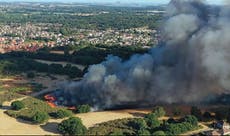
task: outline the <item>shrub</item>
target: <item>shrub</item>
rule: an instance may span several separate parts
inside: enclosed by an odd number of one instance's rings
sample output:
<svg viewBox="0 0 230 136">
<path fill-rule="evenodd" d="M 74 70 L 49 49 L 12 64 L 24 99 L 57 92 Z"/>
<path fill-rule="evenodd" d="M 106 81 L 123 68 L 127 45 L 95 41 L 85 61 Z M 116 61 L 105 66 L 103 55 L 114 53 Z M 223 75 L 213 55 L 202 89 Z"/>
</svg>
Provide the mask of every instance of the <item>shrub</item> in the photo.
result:
<svg viewBox="0 0 230 136">
<path fill-rule="evenodd" d="M 155 132 L 151 135 L 158 136 L 165 136 L 166 135 L 164 131 L 157 131 Z"/>
<path fill-rule="evenodd" d="M 130 127 L 131 125 L 134 129 L 138 130 L 145 129 L 148 127 L 145 120 L 140 118 L 139 118 L 135 120 L 130 122 L 129 125 L 130 123 Z"/>
<path fill-rule="evenodd" d="M 52 113 L 51 117 L 52 115 L 53 117 L 63 119 L 61 118 L 69 117 L 73 115 L 72 111 L 71 111 L 64 109 L 60 109 L 56 112 Z"/>
<path fill-rule="evenodd" d="M 198 120 L 195 116 L 191 115 L 189 115 L 184 118 L 180 120 L 184 121 L 180 123 L 171 123 L 164 126 L 165 131 L 167 134 L 168 135 L 178 135 L 184 133 L 188 131 L 194 130 L 198 125 Z"/>
<path fill-rule="evenodd" d="M 156 107 L 153 111 L 153 112 L 156 116 L 157 118 L 165 116 L 166 113 L 163 107 Z"/>
<path fill-rule="evenodd" d="M 72 112 L 68 110 L 62 109 L 58 110 L 54 115 L 55 118 L 63 118 L 72 116 Z"/>
<path fill-rule="evenodd" d="M 85 113 L 90 112 L 90 106 L 88 105 L 79 105 L 81 106 L 77 106 L 77 111 L 76 109 L 77 113 Z"/>
<path fill-rule="evenodd" d="M 81 119 L 76 117 L 70 117 L 70 118 L 61 122 L 58 126 L 58 130 L 62 133 L 66 135 L 83 135 L 85 134 L 87 129 L 86 128 L 82 123 Z"/>
<path fill-rule="evenodd" d="M 25 121 L 25 119 L 29 121 L 32 121 L 32 117 L 34 116 L 37 111 L 44 112 L 48 114 L 53 113 L 54 113 L 59 109 L 57 108 L 53 108 L 49 106 L 46 102 L 35 98 L 29 97 L 27 98 L 22 100 L 23 104 L 25 105 L 26 109 L 18 110 L 20 111 L 10 110 L 6 111 L 8 115 L 16 113 L 17 117 L 15 118 L 23 118 Z"/>
<path fill-rule="evenodd" d="M 141 136 L 146 136 L 151 135 L 149 131 L 145 129 L 142 129 L 138 131 L 138 135 Z"/>
<path fill-rule="evenodd" d="M 49 115 L 47 113 L 38 111 L 38 113 L 37 111 L 33 117 L 32 116 L 32 121 L 35 123 L 39 123 L 37 124 L 43 123 L 47 121 L 48 121 L 49 117 Z"/>
<path fill-rule="evenodd" d="M 151 114 L 147 114 L 145 117 L 145 120 L 147 124 L 150 128 L 155 128 L 160 126 L 160 122 L 157 118 L 157 116 L 153 113 L 149 113 Z"/>
<path fill-rule="evenodd" d="M 15 101 L 11 103 L 11 106 L 13 110 L 19 110 L 23 108 L 25 108 L 24 102 L 23 104 L 21 101 Z"/>
<path fill-rule="evenodd" d="M 186 122 L 190 123 L 191 125 L 196 126 L 198 125 L 198 120 L 195 116 L 191 115 L 189 115 L 185 117 L 184 120 Z"/>
<path fill-rule="evenodd" d="M 171 124 L 173 123 L 169 124 L 166 126 L 165 126 L 167 134 L 168 135 L 177 135 L 182 133 L 182 131 L 179 125 L 181 123 Z"/>
</svg>

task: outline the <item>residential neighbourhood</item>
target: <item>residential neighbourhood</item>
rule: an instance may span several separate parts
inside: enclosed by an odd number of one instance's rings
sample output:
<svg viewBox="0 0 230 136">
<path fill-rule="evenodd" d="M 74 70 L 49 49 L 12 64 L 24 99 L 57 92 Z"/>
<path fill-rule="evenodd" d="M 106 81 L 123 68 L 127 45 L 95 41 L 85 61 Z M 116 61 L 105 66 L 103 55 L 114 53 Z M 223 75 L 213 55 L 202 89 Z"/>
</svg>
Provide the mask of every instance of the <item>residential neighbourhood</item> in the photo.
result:
<svg viewBox="0 0 230 136">
<path fill-rule="evenodd" d="M 50 47 L 60 46 L 73 45 L 77 45 L 82 43 L 82 42 L 91 44 L 95 44 L 116 45 L 126 46 L 139 45 L 145 47 L 150 47 L 154 45 L 157 45 L 160 39 L 160 35 L 158 31 L 149 29 L 147 27 L 118 30 L 111 29 L 103 30 L 79 29 L 75 28 L 74 34 L 64 35 L 60 32 L 55 32 L 49 31 L 50 27 L 54 28 L 57 30 L 61 29 L 62 25 L 60 24 L 35 24 L 28 23 L 24 24 L 16 24 L 0 25 L 0 52 L 20 51 L 21 50 L 29 51 L 33 52 L 45 46 Z"/>
</svg>

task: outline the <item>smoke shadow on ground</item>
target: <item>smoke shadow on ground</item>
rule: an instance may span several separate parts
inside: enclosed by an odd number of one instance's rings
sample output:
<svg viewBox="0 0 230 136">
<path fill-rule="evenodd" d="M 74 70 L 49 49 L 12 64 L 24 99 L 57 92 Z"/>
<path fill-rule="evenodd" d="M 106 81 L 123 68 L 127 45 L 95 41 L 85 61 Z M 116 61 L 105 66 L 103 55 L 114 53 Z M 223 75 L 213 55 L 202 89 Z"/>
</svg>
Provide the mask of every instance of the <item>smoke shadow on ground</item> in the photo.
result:
<svg viewBox="0 0 230 136">
<path fill-rule="evenodd" d="M 22 119 L 17 118 L 16 120 L 21 123 L 32 125 L 38 125 L 33 123 L 33 122 Z"/>
<path fill-rule="evenodd" d="M 0 109 L 3 110 L 10 110 L 12 108 L 9 106 L 1 106 Z"/>
<path fill-rule="evenodd" d="M 58 130 L 57 131 L 58 123 L 54 122 L 49 122 L 44 125 L 39 126 L 44 130 L 48 132 L 55 133 L 56 134 L 60 134 Z"/>
</svg>

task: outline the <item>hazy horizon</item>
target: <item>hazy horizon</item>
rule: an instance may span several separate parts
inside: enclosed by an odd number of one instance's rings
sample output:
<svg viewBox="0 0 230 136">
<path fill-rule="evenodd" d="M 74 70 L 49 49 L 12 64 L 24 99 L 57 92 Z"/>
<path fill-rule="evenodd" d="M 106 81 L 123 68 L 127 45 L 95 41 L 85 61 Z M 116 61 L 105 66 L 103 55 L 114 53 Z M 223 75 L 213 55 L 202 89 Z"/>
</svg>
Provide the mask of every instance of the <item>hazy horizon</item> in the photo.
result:
<svg viewBox="0 0 230 136">
<path fill-rule="evenodd" d="M 119 4 L 134 4 L 132 3 L 143 5 L 156 4 L 154 5 L 159 4 L 165 4 L 169 3 L 170 0 L 137 0 L 130 2 L 130 0 L 64 0 L 66 1 L 60 0 L 0 0 L 0 2 L 55 2 L 72 3 L 88 3 L 95 4 L 93 3 L 98 4 L 102 3 Z M 205 0 L 210 4 L 222 4 L 223 2 L 223 0 Z"/>
</svg>

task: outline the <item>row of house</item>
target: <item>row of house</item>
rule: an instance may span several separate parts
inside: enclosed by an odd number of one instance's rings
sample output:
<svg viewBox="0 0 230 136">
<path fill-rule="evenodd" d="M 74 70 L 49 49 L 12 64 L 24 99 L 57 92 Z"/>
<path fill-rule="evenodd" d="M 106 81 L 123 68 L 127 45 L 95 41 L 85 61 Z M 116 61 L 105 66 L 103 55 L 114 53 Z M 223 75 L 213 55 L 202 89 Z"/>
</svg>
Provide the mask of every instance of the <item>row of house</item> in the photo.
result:
<svg viewBox="0 0 230 136">
<path fill-rule="evenodd" d="M 60 30 L 62 27 L 62 25 L 54 24 L 46 24 L 42 23 L 36 24 L 26 23 L 28 24 L 16 24 L 0 25 L 0 52 L 6 52 L 18 50 L 35 51 L 45 46 L 51 47 L 60 46 L 65 46 L 70 44 L 74 45 L 78 45 L 82 42 L 86 42 L 92 44 L 99 44 L 114 45 L 114 44 L 123 46 L 140 45 L 144 47 L 151 45 L 157 45 L 160 39 L 160 34 L 155 30 L 148 29 L 147 27 L 140 28 L 136 28 L 121 30 L 115 30 L 111 29 L 105 30 L 98 30 L 82 29 L 72 28 L 76 33 L 66 36 L 58 32 L 54 32 L 50 31 L 51 27 L 57 29 L 55 30 Z"/>
</svg>

